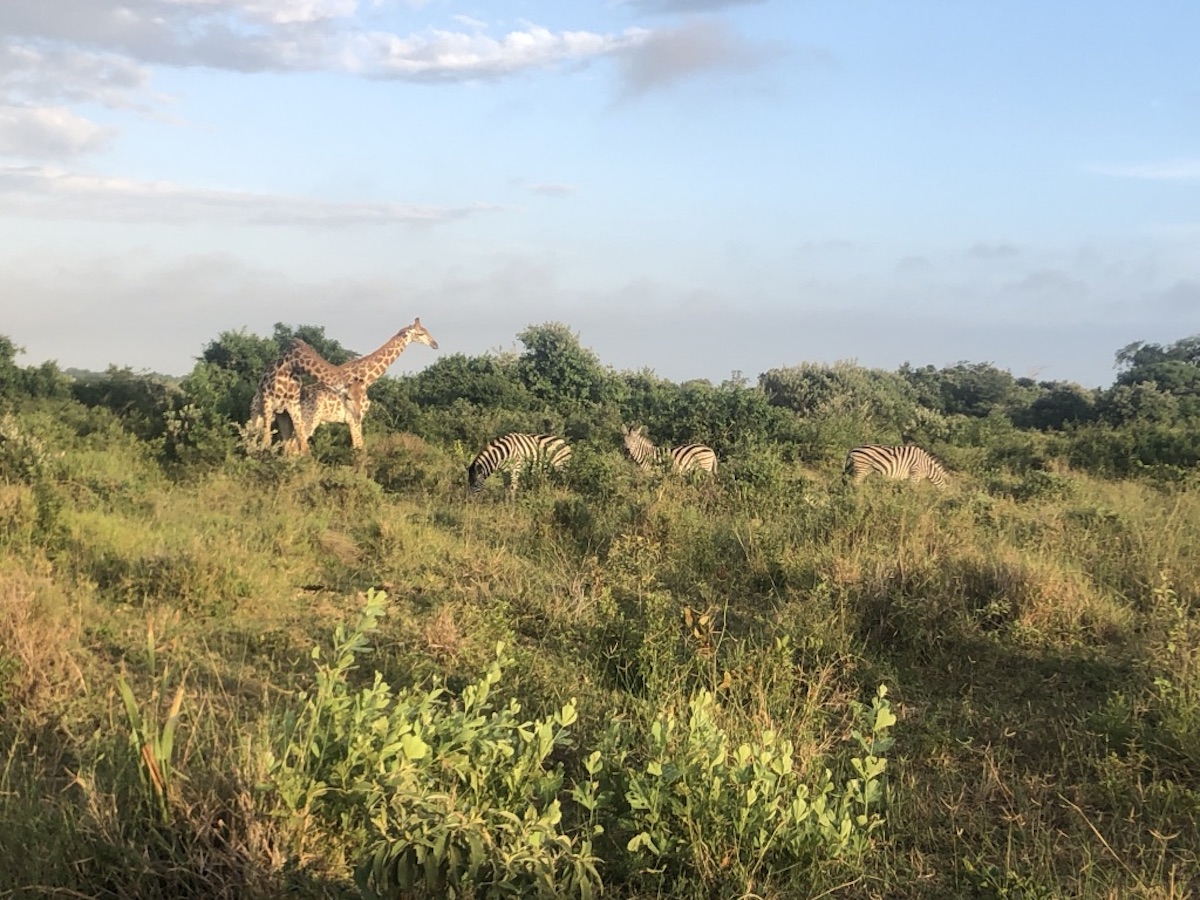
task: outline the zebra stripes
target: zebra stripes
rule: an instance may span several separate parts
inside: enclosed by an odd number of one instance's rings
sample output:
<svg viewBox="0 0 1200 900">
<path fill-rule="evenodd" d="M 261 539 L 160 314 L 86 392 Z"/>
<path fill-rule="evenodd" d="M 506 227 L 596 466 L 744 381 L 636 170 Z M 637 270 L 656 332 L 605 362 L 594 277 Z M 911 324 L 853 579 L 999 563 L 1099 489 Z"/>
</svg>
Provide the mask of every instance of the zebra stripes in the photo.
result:
<svg viewBox="0 0 1200 900">
<path fill-rule="evenodd" d="M 687 444 L 671 448 L 658 448 L 643 434 L 643 429 L 640 425 L 637 429 L 623 428 L 624 447 L 631 459 L 644 471 L 650 472 L 656 464 L 669 465 L 672 470 L 677 472 L 700 471 L 715 474 L 717 469 L 717 458 L 715 452 L 709 447 L 699 444 Z"/>
<path fill-rule="evenodd" d="M 921 448 L 913 445 L 895 446 L 866 445 L 850 449 L 844 468 L 844 476 L 851 476 L 854 484 L 860 484 L 870 473 L 877 473 L 889 479 L 918 481 L 924 479 L 939 487 L 946 485 L 947 474 L 941 464 Z"/>
<path fill-rule="evenodd" d="M 572 449 L 562 438 L 553 435 L 539 434 L 509 433 L 493 440 L 479 453 L 468 467 L 468 483 L 471 493 L 481 492 L 485 480 L 496 471 L 508 471 L 510 475 L 510 490 L 516 492 L 522 470 L 532 466 L 542 466 L 561 471 L 570 460 Z"/>
</svg>

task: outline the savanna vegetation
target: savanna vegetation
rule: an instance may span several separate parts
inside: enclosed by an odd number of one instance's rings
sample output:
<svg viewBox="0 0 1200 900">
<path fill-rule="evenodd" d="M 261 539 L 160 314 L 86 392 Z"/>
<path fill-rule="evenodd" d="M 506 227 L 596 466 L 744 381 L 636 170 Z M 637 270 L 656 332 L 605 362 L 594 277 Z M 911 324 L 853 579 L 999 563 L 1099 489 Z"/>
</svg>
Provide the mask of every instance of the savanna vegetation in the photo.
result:
<svg viewBox="0 0 1200 900">
<path fill-rule="evenodd" d="M 229 331 L 208 342 L 188 376 L 175 381 L 122 369 L 72 379 L 52 364 L 22 368 L 14 341 L 0 337 L 0 898 L 546 897 L 815 898 L 1183 898 L 1200 896 L 1200 337 L 1122 348 L 1110 388 L 1017 378 L 986 363 L 884 370 L 807 364 L 713 385 L 608 369 L 564 326 L 530 326 L 513 354 L 431 354 L 423 372 L 374 384 L 364 461 L 353 459 L 343 425 L 321 428 L 308 459 L 245 453 L 238 435 L 260 372 L 295 333 L 336 363 L 350 355 L 319 328 L 278 326 L 270 338 Z M 576 450 L 564 478 L 527 477 L 513 500 L 496 478 L 480 498 L 467 497 L 465 467 L 484 442 L 506 431 L 562 433 Z M 920 443 L 948 466 L 952 485 L 841 482 L 846 449 L 862 442 Z M 659 444 L 705 442 L 722 458 L 716 478 L 643 474 L 620 454 L 622 424 L 642 424 Z"/>
</svg>

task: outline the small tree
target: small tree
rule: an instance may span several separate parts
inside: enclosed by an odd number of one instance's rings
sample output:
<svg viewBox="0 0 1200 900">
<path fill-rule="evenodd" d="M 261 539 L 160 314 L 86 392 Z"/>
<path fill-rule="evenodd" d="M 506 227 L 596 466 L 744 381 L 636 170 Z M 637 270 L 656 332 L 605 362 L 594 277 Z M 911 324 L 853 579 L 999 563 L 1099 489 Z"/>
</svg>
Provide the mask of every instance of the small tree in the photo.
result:
<svg viewBox="0 0 1200 900">
<path fill-rule="evenodd" d="M 526 328 L 517 336 L 526 349 L 518 358 L 517 370 L 522 382 L 531 393 L 551 406 L 572 405 L 582 402 L 598 403 L 604 399 L 606 384 L 609 378 L 595 353 L 581 345 L 577 335 L 564 324 L 553 322 Z"/>
</svg>

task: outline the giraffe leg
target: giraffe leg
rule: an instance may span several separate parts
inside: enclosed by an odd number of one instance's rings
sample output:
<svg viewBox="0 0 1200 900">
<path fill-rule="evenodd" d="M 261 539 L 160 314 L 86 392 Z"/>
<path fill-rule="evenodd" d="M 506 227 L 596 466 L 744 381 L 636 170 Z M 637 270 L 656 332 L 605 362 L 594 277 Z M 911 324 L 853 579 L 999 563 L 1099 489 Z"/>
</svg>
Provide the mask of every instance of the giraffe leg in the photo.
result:
<svg viewBox="0 0 1200 900">
<path fill-rule="evenodd" d="M 355 468 L 360 472 L 365 469 L 366 457 L 363 439 L 361 419 L 353 415 L 349 415 L 346 419 L 346 423 L 349 429 L 353 451 Z"/>
<path fill-rule="evenodd" d="M 288 457 L 299 455 L 299 444 L 294 425 L 290 414 L 281 414 L 277 417 L 276 422 L 283 448 L 283 454 Z"/>
<path fill-rule="evenodd" d="M 261 447 L 264 450 L 269 449 L 271 444 L 271 431 L 275 416 L 274 405 L 264 398 L 262 410 Z"/>
<path fill-rule="evenodd" d="M 305 455 L 309 453 L 309 447 L 304 420 L 300 409 L 295 406 L 289 406 L 286 410 L 291 422 L 291 427 L 299 455 Z"/>
</svg>

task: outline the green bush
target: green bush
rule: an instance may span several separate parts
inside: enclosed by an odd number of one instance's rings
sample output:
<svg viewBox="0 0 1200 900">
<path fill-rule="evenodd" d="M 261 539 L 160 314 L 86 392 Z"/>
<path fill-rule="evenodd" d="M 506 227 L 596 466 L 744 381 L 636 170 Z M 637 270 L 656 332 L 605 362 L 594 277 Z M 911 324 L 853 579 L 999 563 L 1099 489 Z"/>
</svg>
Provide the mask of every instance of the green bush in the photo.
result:
<svg viewBox="0 0 1200 900">
<path fill-rule="evenodd" d="M 686 721 L 670 710 L 661 711 L 650 724 L 642 762 L 638 762 L 621 730 L 613 730 L 602 758 L 610 760 L 605 770 L 629 808 L 619 826 L 621 834 L 630 834 L 627 844 L 635 879 L 669 887 L 680 877 L 697 878 L 724 897 L 769 879 L 778 885 L 786 873 L 795 873 L 818 859 L 865 852 L 874 833 L 882 827 L 883 777 L 888 765 L 883 755 L 892 745 L 890 730 L 896 721 L 881 685 L 870 707 L 858 707 L 860 727 L 853 732 L 862 754 L 850 760 L 855 776 L 839 782 L 826 768 L 809 784 L 799 773 L 792 740 L 767 729 L 755 740 L 735 745 L 719 722 L 724 713 L 713 694 L 703 689 L 689 698 Z"/>
<path fill-rule="evenodd" d="M 300 696 L 301 707 L 279 722 L 266 763 L 274 790 L 291 822 L 297 855 L 319 835 L 309 833 L 314 817 L 337 840 L 349 843 L 360 887 L 367 897 L 524 896 L 594 896 L 601 886 L 589 828 L 569 830 L 561 804 L 562 768 L 550 756 L 572 745 L 568 732 L 577 715 L 571 702 L 543 720 L 524 719 L 515 700 L 499 706 L 491 693 L 509 662 L 498 646 L 496 660 L 482 678 L 466 687 L 455 701 L 443 687 L 394 691 L 377 673 L 370 685 L 355 689 L 350 677 L 386 607 L 385 595 L 370 593 L 356 628 L 338 627 L 329 663 L 315 649 L 316 689 Z M 586 786 L 578 793 L 586 799 L 593 788 Z"/>
</svg>

